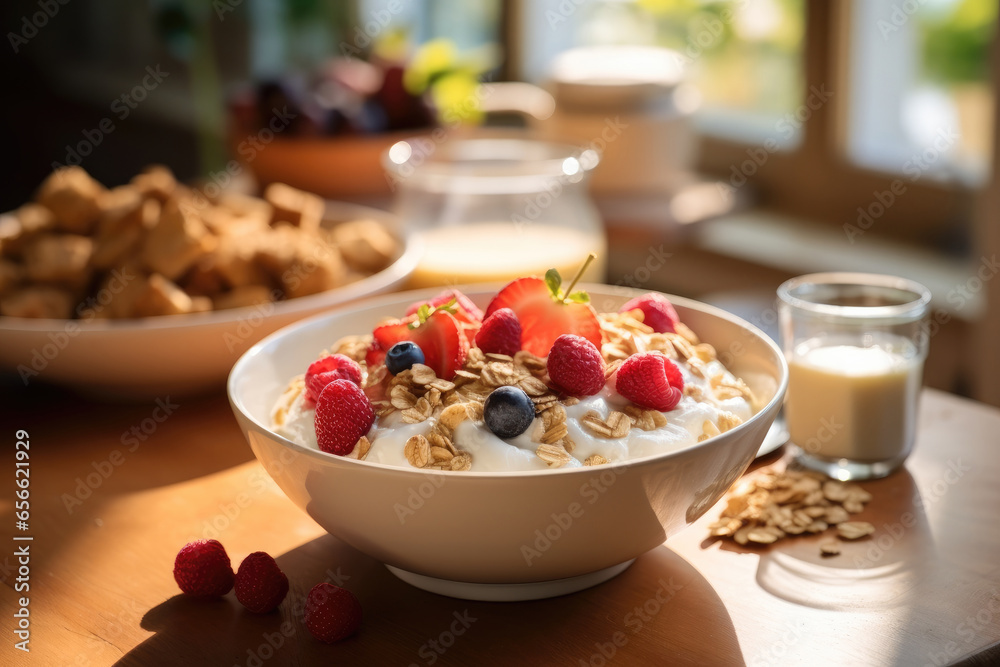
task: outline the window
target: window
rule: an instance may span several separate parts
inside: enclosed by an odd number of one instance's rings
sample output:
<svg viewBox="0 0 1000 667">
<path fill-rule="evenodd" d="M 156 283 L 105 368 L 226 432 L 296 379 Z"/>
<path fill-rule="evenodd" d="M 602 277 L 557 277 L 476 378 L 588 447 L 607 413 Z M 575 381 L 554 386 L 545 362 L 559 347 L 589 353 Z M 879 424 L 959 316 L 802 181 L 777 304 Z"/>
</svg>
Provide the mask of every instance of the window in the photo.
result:
<svg viewBox="0 0 1000 667">
<path fill-rule="evenodd" d="M 777 124 L 800 105 L 803 97 L 801 48 L 804 22 L 803 0 L 601 0 L 579 4 L 557 0 L 523 2 L 520 74 L 529 81 L 543 82 L 550 62 L 558 53 L 574 46 L 621 44 L 655 45 L 673 49 L 702 94 L 703 104 L 698 116 L 699 127 L 705 132 L 750 141 L 761 141 L 770 136 L 793 145 L 797 137 L 774 131 Z"/>
<path fill-rule="evenodd" d="M 894 0 L 854 0 L 850 22 L 850 60 L 851 96 L 849 108 L 847 148 L 849 156 L 859 165 L 889 172 L 902 172 L 909 178 L 931 177 L 975 186 L 983 182 L 989 170 L 989 150 L 992 140 L 993 93 L 988 83 L 988 55 L 997 13 L 996 0 L 924 0 L 901 3 Z"/>
</svg>

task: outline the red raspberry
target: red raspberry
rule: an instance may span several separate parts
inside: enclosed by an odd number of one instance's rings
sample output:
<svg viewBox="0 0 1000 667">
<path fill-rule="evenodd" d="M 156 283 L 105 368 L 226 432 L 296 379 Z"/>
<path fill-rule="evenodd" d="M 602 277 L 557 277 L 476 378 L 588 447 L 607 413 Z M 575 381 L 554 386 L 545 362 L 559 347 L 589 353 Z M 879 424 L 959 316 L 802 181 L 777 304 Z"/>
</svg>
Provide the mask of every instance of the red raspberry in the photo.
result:
<svg viewBox="0 0 1000 667">
<path fill-rule="evenodd" d="M 362 608 L 356 597 L 349 591 L 329 583 L 320 583 L 313 587 L 307 597 L 304 610 L 304 622 L 308 630 L 317 640 L 327 643 L 333 643 L 356 633 L 360 628 L 362 617 Z"/>
<path fill-rule="evenodd" d="M 616 389 L 620 395 L 639 406 L 665 412 L 673 409 L 681 399 L 684 383 L 680 370 L 670 359 L 658 352 L 647 352 L 630 356 L 621 366 L 616 373 Z"/>
<path fill-rule="evenodd" d="M 187 544 L 177 554 L 174 566 L 174 577 L 181 590 L 187 595 L 204 598 L 221 597 L 233 588 L 234 576 L 230 560 L 223 546 L 217 540 L 199 540 Z"/>
<path fill-rule="evenodd" d="M 549 352 L 547 364 L 550 379 L 555 386 L 566 394 L 581 396 L 589 396 L 599 393 L 605 385 L 605 365 L 602 355 L 595 345 L 586 338 L 572 334 L 564 334 L 556 338 Z"/>
<path fill-rule="evenodd" d="M 657 332 L 662 333 L 668 332 L 673 333 L 677 324 L 680 320 L 676 310 L 667 298 L 658 293 L 650 292 L 630 300 L 620 308 L 619 313 L 637 309 L 643 311 L 643 322 Z"/>
<path fill-rule="evenodd" d="M 476 345 L 485 353 L 494 353 L 512 356 L 521 349 L 522 327 L 514 311 L 509 308 L 500 308 L 487 317 L 475 337 Z"/>
<path fill-rule="evenodd" d="M 360 386 L 362 381 L 362 372 L 360 366 L 353 360 L 342 354 L 336 354 L 324 357 L 310 364 L 305 375 L 305 385 L 306 389 L 305 400 L 310 406 L 314 403 L 324 387 L 335 379 L 342 379 L 351 381 Z"/>
<path fill-rule="evenodd" d="M 370 401 L 358 385 L 348 380 L 338 379 L 325 386 L 316 401 L 315 426 L 319 448 L 323 451 L 343 456 L 351 452 L 361 436 L 367 434 L 376 418 Z"/>
<path fill-rule="evenodd" d="M 273 558 L 265 552 L 254 552 L 247 556 L 240 565 L 235 577 L 235 593 L 238 600 L 249 610 L 256 613 L 267 613 L 277 608 L 289 590 L 289 583 L 286 575 L 281 571 Z"/>
</svg>

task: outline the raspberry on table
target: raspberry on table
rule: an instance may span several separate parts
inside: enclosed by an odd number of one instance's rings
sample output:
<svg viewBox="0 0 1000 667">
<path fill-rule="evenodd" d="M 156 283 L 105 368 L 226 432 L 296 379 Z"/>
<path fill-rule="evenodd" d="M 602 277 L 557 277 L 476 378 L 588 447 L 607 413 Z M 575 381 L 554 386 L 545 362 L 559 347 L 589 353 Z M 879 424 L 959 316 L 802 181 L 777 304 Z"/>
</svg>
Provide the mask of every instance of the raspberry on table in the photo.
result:
<svg viewBox="0 0 1000 667">
<path fill-rule="evenodd" d="M 235 576 L 234 588 L 237 599 L 249 610 L 256 613 L 266 613 L 275 610 L 288 593 L 289 585 L 287 576 L 281 571 L 273 557 L 264 552 L 253 552 L 243 559 Z"/>
<path fill-rule="evenodd" d="M 313 587 L 307 596 L 304 613 L 304 623 L 313 637 L 322 642 L 329 643 L 339 641 L 356 633 L 360 628 L 362 617 L 362 608 L 356 597 L 349 590 L 324 582 Z"/>
<path fill-rule="evenodd" d="M 233 589 L 234 575 L 229 557 L 221 543 L 215 540 L 200 540 L 186 544 L 176 555 L 173 573 L 175 580 L 182 591 L 188 595 L 202 598 L 221 597 Z"/>
</svg>

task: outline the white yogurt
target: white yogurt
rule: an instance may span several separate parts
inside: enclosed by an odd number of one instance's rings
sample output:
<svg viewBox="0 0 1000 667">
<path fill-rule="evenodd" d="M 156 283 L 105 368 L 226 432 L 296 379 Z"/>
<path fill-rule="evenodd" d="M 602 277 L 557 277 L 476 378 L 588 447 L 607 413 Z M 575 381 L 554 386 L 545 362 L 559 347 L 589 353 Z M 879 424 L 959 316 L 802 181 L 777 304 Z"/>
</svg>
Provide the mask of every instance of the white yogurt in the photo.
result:
<svg viewBox="0 0 1000 667">
<path fill-rule="evenodd" d="M 744 398 L 714 400 L 708 379 L 693 375 L 684 361 L 677 361 L 686 385 L 700 385 L 706 398 L 701 402 L 685 395 L 674 409 L 663 413 L 668 424 L 652 431 L 633 428 L 621 439 L 598 437 L 584 427 L 581 420 L 588 412 L 595 411 L 604 419 L 614 410 L 622 410 L 629 402 L 616 392 L 612 381 L 597 395 L 581 399 L 578 404 L 566 407 L 568 433 L 575 446 L 571 459 L 564 467 L 580 467 L 589 456 L 596 454 L 615 462 L 678 450 L 699 442 L 705 420 L 718 425 L 719 415 L 725 410 L 745 421 L 752 416 L 752 408 Z M 535 454 L 544 430 L 540 419 L 535 419 L 526 432 L 510 440 L 500 439 L 483 424 L 464 421 L 454 431 L 453 442 L 457 448 L 469 452 L 472 459 L 471 471 L 490 472 L 540 470 L 549 466 Z M 400 411 L 396 411 L 376 421 L 368 436 L 372 446 L 365 460 L 395 466 L 411 468 L 404 454 L 405 442 L 414 435 L 427 435 L 437 423 L 434 417 L 415 424 L 404 424 Z M 287 404 L 283 423 L 274 427 L 275 432 L 295 442 L 318 449 L 314 423 L 315 410 L 304 405 L 304 396 L 301 392 L 295 399 Z M 722 373 L 733 379 L 719 361 L 707 363 L 706 377 Z"/>
</svg>

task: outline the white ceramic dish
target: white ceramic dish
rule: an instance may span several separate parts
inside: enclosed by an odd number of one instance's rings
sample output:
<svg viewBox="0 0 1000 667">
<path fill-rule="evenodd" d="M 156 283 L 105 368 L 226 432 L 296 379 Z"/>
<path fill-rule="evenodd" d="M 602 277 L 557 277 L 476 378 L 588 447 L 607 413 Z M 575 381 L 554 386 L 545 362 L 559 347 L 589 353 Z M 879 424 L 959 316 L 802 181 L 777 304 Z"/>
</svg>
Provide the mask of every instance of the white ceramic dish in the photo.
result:
<svg viewBox="0 0 1000 667">
<path fill-rule="evenodd" d="M 188 315 L 166 316 L 132 320 L 59 320 L 0 317 L 0 370 L 20 375 L 26 384 L 42 381 L 72 386 L 84 392 L 119 399 L 141 399 L 189 394 L 221 388 L 235 360 L 261 338 L 292 322 L 337 306 L 398 288 L 408 279 L 421 255 L 421 249 L 411 240 L 395 261 L 383 271 L 356 282 L 322 293 L 259 306 Z M 339 202 L 328 202 L 324 224 L 363 217 L 379 219 L 403 239 L 402 227 L 396 217 L 383 211 Z"/>
<path fill-rule="evenodd" d="M 233 411 L 257 458 L 285 493 L 331 534 L 385 563 L 390 570 L 413 585 L 448 596 L 490 600 L 534 599 L 573 592 L 616 576 L 635 558 L 697 519 L 722 496 L 753 460 L 782 402 L 788 371 L 778 347 L 756 328 L 721 310 L 686 299 L 671 297 L 682 319 L 731 361 L 731 366 L 765 401 L 757 414 L 731 431 L 683 450 L 608 466 L 509 473 L 451 473 L 410 470 L 338 457 L 291 442 L 269 430 L 271 409 L 288 382 L 341 336 L 368 332 L 382 317 L 399 315 L 411 302 L 434 295 L 437 289 L 383 296 L 362 306 L 348 307 L 289 326 L 255 345 L 235 364 L 227 384 Z M 624 288 L 586 286 L 600 310 L 615 309 L 640 292 Z M 498 286 L 459 287 L 483 307 Z"/>
</svg>

